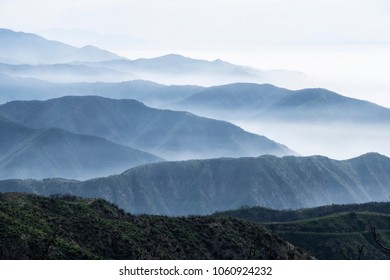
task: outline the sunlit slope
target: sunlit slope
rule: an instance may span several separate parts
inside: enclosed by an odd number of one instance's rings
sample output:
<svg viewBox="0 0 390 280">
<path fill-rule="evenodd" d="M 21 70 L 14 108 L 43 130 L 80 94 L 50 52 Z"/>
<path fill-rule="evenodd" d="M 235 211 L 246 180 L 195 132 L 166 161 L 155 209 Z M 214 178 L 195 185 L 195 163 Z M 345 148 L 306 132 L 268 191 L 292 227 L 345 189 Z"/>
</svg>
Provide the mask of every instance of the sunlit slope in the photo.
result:
<svg viewBox="0 0 390 280">
<path fill-rule="evenodd" d="M 59 180 L 29 181 L 13 180 L 0 182 L 0 191 L 18 191 L 39 193 L 46 195 L 58 193 L 70 193 L 84 197 L 100 197 L 115 203 L 127 211 L 134 213 L 143 213 L 173 215 L 210 214 L 219 211 L 234 209 L 247 205 L 252 206 L 257 205 L 277 209 L 292 209 L 339 203 L 358 203 L 372 201 L 386 201 L 390 194 L 390 158 L 377 154 L 367 154 L 360 157 L 344 161 L 337 161 L 322 157 L 285 157 L 263 156 L 256 158 L 197 160 L 151 164 L 133 168 L 119 175 L 79 182 Z"/>
</svg>

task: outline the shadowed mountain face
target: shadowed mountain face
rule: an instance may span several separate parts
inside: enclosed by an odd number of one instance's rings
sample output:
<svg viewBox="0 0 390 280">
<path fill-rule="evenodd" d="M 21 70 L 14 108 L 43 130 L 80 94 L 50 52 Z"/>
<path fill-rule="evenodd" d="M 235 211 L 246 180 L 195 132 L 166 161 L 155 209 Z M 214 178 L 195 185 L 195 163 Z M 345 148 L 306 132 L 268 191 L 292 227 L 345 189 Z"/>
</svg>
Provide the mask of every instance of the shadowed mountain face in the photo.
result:
<svg viewBox="0 0 390 280">
<path fill-rule="evenodd" d="M 0 186 L 1 192 L 14 191 L 32 192 L 46 195 L 58 193 L 70 193 L 84 197 L 101 197 L 117 204 L 122 208 L 133 213 L 145 213 L 173 215 L 208 214 L 218 211 L 238 208 L 244 205 L 258 205 L 278 209 L 310 207 L 335 203 L 358 203 L 370 201 L 384 201 L 388 199 L 390 192 L 390 159 L 378 154 L 369 154 L 345 161 L 337 161 L 322 157 L 282 157 L 264 156 L 257 158 L 198 160 L 179 162 L 167 162 L 136 167 L 127 171 L 120 175 L 80 182 L 57 180 L 33 181 L 1 181 Z"/>
<path fill-rule="evenodd" d="M 39 36 L 30 33 L 16 32 L 6 29 L 0 29 L 0 50 L 1 56 L 7 59 L 3 61 L 7 63 L 12 62 L 12 61 L 19 64 L 42 64 L 65 63 L 76 61 L 102 61 L 122 58 L 107 51 L 91 46 L 86 46 L 82 48 L 78 48 L 55 41 L 51 41 Z"/>
<path fill-rule="evenodd" d="M 98 137 L 73 134 L 57 128 L 37 129 L 33 129 L 9 120 L 0 116 L 0 179 L 13 178 L 37 178 L 58 177 L 80 179 L 84 179 L 99 176 L 107 176 L 111 174 L 121 172 L 130 166 L 159 161 L 160 159 L 150 154 L 124 146 L 116 144 Z"/>
<path fill-rule="evenodd" d="M 126 145 L 150 152 L 166 159 L 207 158 L 229 156 L 233 157 L 248 156 L 257 156 L 263 154 L 285 155 L 294 153 L 286 147 L 270 140 L 265 137 L 249 133 L 229 123 L 200 117 L 184 112 L 152 109 L 134 100 L 116 100 L 91 96 L 89 97 L 65 97 L 42 102 L 38 101 L 17 101 L 8 103 L 0 107 L 1 114 L 34 128 L 58 127 L 72 132 L 98 136 L 108 139 L 114 142 Z"/>
<path fill-rule="evenodd" d="M 67 195 L 48 198 L 30 195 L 10 193 L 0 195 L 0 240 L 3 250 L 0 251 L 0 259 L 117 259 L 139 259 L 143 260 L 158 259 L 313 259 L 309 255 L 292 245 L 276 237 L 260 225 L 232 218 L 212 217 L 173 218 L 153 216 L 135 216 L 128 214 L 109 203 L 100 199 L 91 199 L 85 200 Z"/>
</svg>

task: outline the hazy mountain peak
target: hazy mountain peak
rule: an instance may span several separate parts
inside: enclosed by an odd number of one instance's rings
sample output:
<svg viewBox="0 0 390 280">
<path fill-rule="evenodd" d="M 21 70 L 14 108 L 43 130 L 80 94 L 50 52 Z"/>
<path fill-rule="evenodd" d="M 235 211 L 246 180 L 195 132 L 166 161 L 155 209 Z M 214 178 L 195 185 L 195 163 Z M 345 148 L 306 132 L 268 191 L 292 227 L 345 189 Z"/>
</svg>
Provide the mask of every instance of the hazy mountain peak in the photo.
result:
<svg viewBox="0 0 390 280">
<path fill-rule="evenodd" d="M 173 54 L 168 54 L 160 56 L 161 57 L 156 57 L 156 59 L 160 58 L 161 59 L 192 59 L 190 58 L 179 54 L 175 54 L 171 53 Z"/>
<path fill-rule="evenodd" d="M 90 105 L 94 103 L 95 102 L 106 104 L 110 104 L 122 102 L 126 103 L 127 105 L 132 104 L 135 106 L 139 106 L 147 108 L 147 106 L 143 103 L 139 101 L 132 99 L 121 99 L 121 100 L 104 97 L 96 95 L 80 96 L 75 95 L 73 96 L 64 96 L 47 100 L 46 102 L 49 103 L 61 103 L 65 102 L 65 104 L 86 104 L 86 105 L 90 104 Z M 42 103 L 46 101 L 41 101 Z"/>
<path fill-rule="evenodd" d="M 91 45 L 87 45 L 75 50 L 75 52 L 68 56 L 66 60 L 73 61 L 79 61 L 83 62 L 84 61 L 93 62 L 108 61 L 116 59 L 127 59 L 123 57 L 121 57 L 113 53 L 99 48 Z"/>
<path fill-rule="evenodd" d="M 96 49 L 101 50 L 101 49 L 96 47 L 92 45 L 86 45 L 80 48 L 81 49 Z"/>
<path fill-rule="evenodd" d="M 27 36 L 37 38 L 42 38 L 42 39 L 44 38 L 40 36 L 35 34 L 22 32 L 23 31 L 14 31 L 10 29 L 0 28 L 0 36 L 5 37 L 5 36 L 12 37 L 17 37 L 21 35 L 23 36 Z"/>
<path fill-rule="evenodd" d="M 369 152 L 367 153 L 366 153 L 357 157 L 351 159 L 351 160 L 356 159 L 373 160 L 373 159 L 377 160 L 381 159 L 382 160 L 389 160 L 390 158 L 382 154 L 375 152 Z"/>
<path fill-rule="evenodd" d="M 158 57 L 152 58 L 149 60 L 154 60 L 181 63 L 192 63 L 210 65 L 218 65 L 222 66 L 224 65 L 237 66 L 228 62 L 218 59 L 211 61 L 210 60 L 198 59 L 193 58 L 178 54 L 169 54 Z"/>
<path fill-rule="evenodd" d="M 102 61 L 122 58 L 116 54 L 91 46 L 87 46 L 83 48 L 79 48 L 56 41 L 49 40 L 43 37 L 31 33 L 17 32 L 7 29 L 0 29 L 0 52 L 2 57 L 9 60 L 13 60 L 28 64 L 42 64 L 65 63 L 76 61 Z"/>
</svg>

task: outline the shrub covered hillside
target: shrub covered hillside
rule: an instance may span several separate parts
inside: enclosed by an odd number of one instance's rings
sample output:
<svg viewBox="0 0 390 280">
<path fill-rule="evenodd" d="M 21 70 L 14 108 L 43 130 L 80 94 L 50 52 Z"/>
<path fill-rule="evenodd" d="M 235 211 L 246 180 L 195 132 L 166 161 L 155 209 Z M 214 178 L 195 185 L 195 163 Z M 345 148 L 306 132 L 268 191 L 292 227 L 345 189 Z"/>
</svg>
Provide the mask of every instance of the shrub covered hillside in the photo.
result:
<svg viewBox="0 0 390 280">
<path fill-rule="evenodd" d="M 305 249 L 319 259 L 367 259 L 386 260 L 390 259 L 390 215 L 368 212 L 344 212 L 346 213 L 334 214 L 318 218 L 286 223 L 277 223 L 265 225 L 275 233 L 296 245 Z M 371 231 L 375 229 L 375 235 Z"/>
<path fill-rule="evenodd" d="M 312 257 L 290 244 L 274 236 L 261 225 L 229 217 L 205 217 L 171 218 L 160 216 L 135 216 L 127 214 L 112 204 L 100 199 L 83 199 L 68 195 L 47 198 L 39 196 L 15 193 L 0 194 L 0 259 L 7 259 L 293 259 L 311 259 Z"/>
<path fill-rule="evenodd" d="M 381 203 L 375 202 L 370 203 L 342 205 L 331 205 L 313 208 L 294 210 L 273 210 L 260 207 L 246 208 L 218 213 L 216 215 L 235 217 L 249 221 L 257 222 L 268 228 L 271 232 L 304 249 L 318 259 L 390 259 L 390 202 L 385 202 Z"/>
</svg>

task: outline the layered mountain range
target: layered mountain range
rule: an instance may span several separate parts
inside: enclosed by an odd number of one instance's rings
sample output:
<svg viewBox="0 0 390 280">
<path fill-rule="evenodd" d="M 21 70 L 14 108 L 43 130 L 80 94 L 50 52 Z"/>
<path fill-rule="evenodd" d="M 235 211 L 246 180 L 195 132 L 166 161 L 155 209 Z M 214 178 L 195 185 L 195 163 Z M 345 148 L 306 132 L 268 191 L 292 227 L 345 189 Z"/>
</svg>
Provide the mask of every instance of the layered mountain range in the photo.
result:
<svg viewBox="0 0 390 280">
<path fill-rule="evenodd" d="M 130 60 L 93 46 L 78 48 L 59 42 L 48 40 L 37 35 L 4 29 L 0 29 L 0 73 L 6 74 L 17 77 L 33 77 L 57 82 L 76 81 L 113 81 L 117 82 L 137 79 L 150 80 L 161 83 L 170 84 L 182 84 L 212 85 L 229 83 L 237 81 L 248 82 L 265 82 L 286 85 L 311 84 L 310 78 L 299 72 L 280 70 L 260 70 L 249 67 L 236 65 L 219 60 L 211 61 L 193 59 L 175 54 L 171 54 L 155 58 Z"/>
<path fill-rule="evenodd" d="M 134 100 L 117 100 L 93 96 L 78 97 L 74 95 L 45 101 L 18 101 L 10 102 L 0 106 L 0 114 L 13 120 L 35 128 L 42 128 L 57 127 L 71 132 L 97 136 L 105 138 L 114 142 L 146 151 L 166 159 L 181 159 L 200 158 L 254 156 L 264 154 L 285 155 L 294 153 L 288 148 L 265 137 L 249 133 L 227 122 L 199 117 L 189 113 L 154 109 Z"/>
<path fill-rule="evenodd" d="M 18 99 L 25 100 L 38 99 L 43 100 L 53 97 L 61 97 L 67 95 L 95 95 L 113 98 L 135 99 L 145 103 L 150 106 L 190 111 L 196 114 L 218 119 L 225 119 L 231 121 L 272 122 L 308 123 L 350 122 L 379 123 L 388 123 L 390 119 L 390 109 L 365 101 L 343 96 L 334 92 L 319 88 L 312 88 L 294 91 L 266 84 L 237 83 L 206 88 L 198 86 L 168 86 L 147 81 L 132 81 L 117 83 L 52 83 L 31 79 L 14 78 L 4 75 L 0 75 L 0 88 L 3 93 L 0 99 L 4 102 Z"/>
<path fill-rule="evenodd" d="M 59 42 L 51 41 L 36 35 L 2 29 L 0 35 L 3 62 L 0 66 L 0 81 L 1 101 L 38 99 L 46 101 L 14 101 L 0 106 L 0 114 L 7 119 L 35 130 L 59 128 L 74 134 L 82 134 L 104 138 L 111 142 L 151 153 L 168 160 L 199 158 L 257 156 L 264 154 L 285 155 L 295 153 L 289 148 L 260 135 L 269 135 L 281 142 L 293 147 L 299 153 L 310 154 L 310 147 L 319 154 L 328 154 L 324 146 L 354 155 L 373 150 L 388 153 L 381 139 L 386 139 L 386 130 L 390 117 L 389 109 L 365 101 L 348 98 L 324 89 L 307 89 L 294 91 L 266 84 L 237 83 L 212 87 L 190 86 L 169 86 L 139 80 L 116 83 L 75 83 L 78 76 L 100 74 L 107 76 L 112 74 L 118 77 L 123 72 L 151 73 L 165 75 L 188 75 L 193 76 L 204 73 L 211 77 L 222 76 L 255 76 L 255 69 L 238 66 L 218 60 L 212 62 L 190 59 L 175 54 L 153 59 L 127 60 L 109 52 L 92 47 L 76 48 Z M 135 99 L 158 108 L 185 110 L 204 116 L 231 121 L 258 135 L 247 132 L 229 123 L 198 117 L 189 113 L 153 109 L 133 100 L 115 100 L 111 98 Z M 54 83 L 30 78 L 32 77 L 45 79 L 46 74 L 64 78 L 72 83 Z M 72 74 L 66 79 L 64 70 Z M 356 139 L 352 142 L 348 135 L 352 135 Z M 4 126 L 2 134 L 8 133 Z M 129 162 L 125 169 L 134 164 Z M 78 173 L 74 178 L 81 178 Z"/>
<path fill-rule="evenodd" d="M 218 59 L 211 61 L 194 59 L 175 54 L 131 60 L 93 46 L 75 47 L 31 34 L 0 28 L 0 194 L 0 206 L 0 258 L 62 259 L 67 258 L 108 259 L 165 259 L 170 258 L 193 259 L 308 259 L 313 258 L 294 245 L 298 245 L 318 259 L 385 259 L 389 257 L 389 204 L 333 205 L 387 200 L 390 196 L 390 129 L 390 109 L 365 101 L 347 97 L 322 88 L 307 88 L 312 81 L 302 73 L 281 70 L 267 71 L 232 64 Z M 133 216 L 124 212 L 176 216 L 215 214 L 210 217 L 172 218 L 157 216 Z M 14 192 L 31 193 L 50 197 L 21 194 Z M 312 209 L 286 210 L 322 206 Z"/>
</svg>

